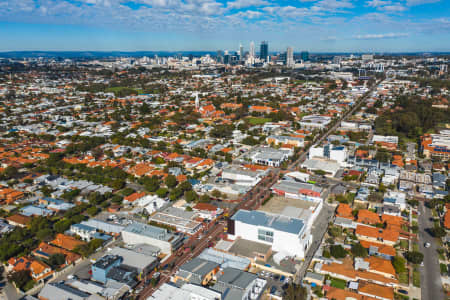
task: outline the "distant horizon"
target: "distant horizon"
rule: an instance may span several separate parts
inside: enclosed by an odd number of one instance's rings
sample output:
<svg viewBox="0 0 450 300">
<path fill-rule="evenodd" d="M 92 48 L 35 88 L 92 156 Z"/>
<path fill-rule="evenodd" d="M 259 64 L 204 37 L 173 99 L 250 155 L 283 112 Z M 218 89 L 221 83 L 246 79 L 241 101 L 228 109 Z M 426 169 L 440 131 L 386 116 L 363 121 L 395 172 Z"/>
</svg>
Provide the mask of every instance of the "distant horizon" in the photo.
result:
<svg viewBox="0 0 450 300">
<path fill-rule="evenodd" d="M 214 51 L 218 49 L 236 51 L 241 43 L 248 52 L 250 42 L 254 40 L 256 52 L 262 40 L 269 40 L 269 51 L 282 51 L 289 46 L 299 50 L 305 49 L 312 53 L 341 53 L 356 52 L 360 53 L 437 52 L 450 52 L 450 1 L 440 0 L 252 0 L 24 0 L 18 1 L 0 0 L 0 51 L 142 51 L 137 49 L 164 49 L 171 52 L 190 51 Z"/>
<path fill-rule="evenodd" d="M 219 49 L 215 50 L 141 50 L 128 51 L 124 50 L 24 50 L 0 51 L 0 55 L 6 55 L 6 57 L 11 58 L 15 55 L 26 57 L 27 54 L 31 56 L 37 56 L 40 54 L 52 56 L 52 55 L 75 54 L 79 55 L 84 53 L 86 58 L 90 55 L 97 54 L 116 56 L 122 54 L 140 54 L 137 56 L 148 54 L 174 54 L 172 55 L 181 54 L 215 54 L 219 51 L 224 51 L 224 49 Z M 376 51 L 372 52 L 366 51 L 344 51 L 340 52 L 332 51 L 328 52 L 326 51 L 310 51 L 306 49 L 294 51 L 294 55 L 299 55 L 303 52 L 307 52 L 311 55 L 360 55 L 364 54 L 383 55 L 407 55 L 411 56 L 418 55 L 450 55 L 450 51 Z M 274 55 L 285 52 L 287 50 L 281 50 L 277 51 L 273 50 L 268 52 L 272 55 Z M 230 51 L 231 55 L 235 53 L 235 51 Z M 255 54 L 259 54 L 258 50 Z"/>
</svg>

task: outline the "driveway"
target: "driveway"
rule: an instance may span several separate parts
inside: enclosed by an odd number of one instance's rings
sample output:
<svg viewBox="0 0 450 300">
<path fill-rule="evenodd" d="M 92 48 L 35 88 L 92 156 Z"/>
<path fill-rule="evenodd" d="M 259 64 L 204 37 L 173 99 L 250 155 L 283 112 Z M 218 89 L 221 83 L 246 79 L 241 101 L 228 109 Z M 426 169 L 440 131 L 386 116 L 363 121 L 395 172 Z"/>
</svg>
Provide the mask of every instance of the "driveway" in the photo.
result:
<svg viewBox="0 0 450 300">
<path fill-rule="evenodd" d="M 427 232 L 425 230 L 433 227 L 433 222 L 429 221 L 432 216 L 430 208 L 427 208 L 420 200 L 419 205 L 419 210 L 420 214 L 418 218 L 419 220 L 419 240 L 420 250 L 424 255 L 424 267 L 421 267 L 421 281 L 422 299 L 445 299 L 441 280 L 439 263 L 437 251 L 438 245 L 435 238 L 434 238 Z M 428 248 L 425 248 L 423 244 L 428 242 L 432 245 Z"/>
</svg>

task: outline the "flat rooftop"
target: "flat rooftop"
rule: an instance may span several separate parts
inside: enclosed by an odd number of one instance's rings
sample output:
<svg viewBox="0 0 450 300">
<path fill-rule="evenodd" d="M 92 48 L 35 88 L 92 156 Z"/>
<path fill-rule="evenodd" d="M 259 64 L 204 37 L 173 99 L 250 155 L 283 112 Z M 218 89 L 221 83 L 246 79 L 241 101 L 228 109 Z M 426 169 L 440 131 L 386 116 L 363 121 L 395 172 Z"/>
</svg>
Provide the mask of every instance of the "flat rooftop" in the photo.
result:
<svg viewBox="0 0 450 300">
<path fill-rule="evenodd" d="M 250 211 L 240 209 L 232 218 L 233 220 L 252 225 L 270 228 L 276 230 L 293 234 L 299 234 L 303 230 L 304 224 L 302 220 L 281 215 L 271 214 L 261 211 Z"/>
<path fill-rule="evenodd" d="M 283 214 L 283 213 L 287 207 L 293 207 L 308 210 L 315 208 L 318 205 L 310 201 L 295 199 L 287 198 L 279 196 L 274 196 L 265 204 L 258 209 L 264 212 L 278 214 Z M 300 217 L 299 215 L 295 217 Z"/>
<path fill-rule="evenodd" d="M 233 254 L 245 257 L 252 258 L 255 256 L 254 253 L 260 253 L 264 254 L 268 252 L 271 248 L 271 246 L 266 244 L 256 242 L 244 239 L 238 238 L 240 239 L 236 239 L 236 240 L 230 248 L 228 252 L 232 253 Z"/>
</svg>

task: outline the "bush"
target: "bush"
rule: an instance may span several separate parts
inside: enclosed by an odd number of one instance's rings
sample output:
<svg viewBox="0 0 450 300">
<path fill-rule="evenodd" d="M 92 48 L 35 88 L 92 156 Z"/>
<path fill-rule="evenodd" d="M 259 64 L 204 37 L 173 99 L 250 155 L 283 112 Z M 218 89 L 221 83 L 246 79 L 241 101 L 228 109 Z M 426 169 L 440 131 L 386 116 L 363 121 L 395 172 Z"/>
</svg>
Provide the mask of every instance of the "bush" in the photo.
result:
<svg viewBox="0 0 450 300">
<path fill-rule="evenodd" d="M 441 275 L 447 275 L 448 273 L 448 269 L 446 264 L 440 263 L 440 271 Z"/>
<path fill-rule="evenodd" d="M 333 227 L 330 227 L 328 231 L 329 235 L 335 238 L 338 237 L 342 234 L 342 229 L 340 227 L 336 227 L 332 226 Z"/>
</svg>

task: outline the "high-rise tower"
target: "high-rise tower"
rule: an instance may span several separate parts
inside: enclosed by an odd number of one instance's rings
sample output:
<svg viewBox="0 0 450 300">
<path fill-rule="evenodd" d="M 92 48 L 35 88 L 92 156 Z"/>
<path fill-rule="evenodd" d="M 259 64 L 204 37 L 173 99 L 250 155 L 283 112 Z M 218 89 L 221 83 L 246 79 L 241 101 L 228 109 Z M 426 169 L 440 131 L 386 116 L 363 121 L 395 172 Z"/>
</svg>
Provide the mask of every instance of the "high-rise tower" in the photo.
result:
<svg viewBox="0 0 450 300">
<path fill-rule="evenodd" d="M 253 40 L 250 44 L 250 48 L 249 55 L 252 59 L 253 58 L 255 57 L 255 46 Z"/>
<path fill-rule="evenodd" d="M 268 61 L 269 47 L 268 42 L 266 41 L 262 41 L 260 47 L 260 59 L 267 62 Z"/>
<path fill-rule="evenodd" d="M 294 62 L 293 49 L 292 47 L 288 47 L 286 53 L 286 66 L 288 67 L 292 67 L 294 66 Z"/>
</svg>

